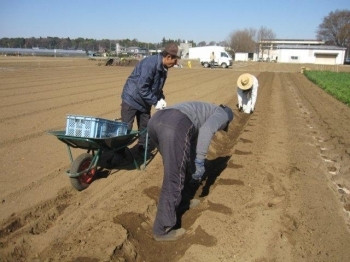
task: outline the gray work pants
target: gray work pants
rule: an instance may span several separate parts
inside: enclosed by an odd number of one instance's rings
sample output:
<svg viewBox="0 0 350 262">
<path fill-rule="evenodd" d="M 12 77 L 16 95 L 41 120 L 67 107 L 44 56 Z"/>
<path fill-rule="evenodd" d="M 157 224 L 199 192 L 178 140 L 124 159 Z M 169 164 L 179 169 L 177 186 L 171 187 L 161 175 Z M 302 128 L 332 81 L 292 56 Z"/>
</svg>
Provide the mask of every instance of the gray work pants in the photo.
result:
<svg viewBox="0 0 350 262">
<path fill-rule="evenodd" d="M 132 130 L 133 125 L 135 117 L 136 117 L 137 125 L 139 131 L 141 131 L 147 128 L 147 125 L 150 118 L 150 112 L 145 113 L 138 110 L 129 105 L 123 101 L 122 100 L 121 109 L 121 113 L 122 121 L 128 123 L 128 131 Z M 144 146 L 145 146 L 146 138 L 146 132 L 139 137 L 138 144 Z"/>
<path fill-rule="evenodd" d="M 181 201 L 181 192 L 183 188 L 187 169 L 191 158 L 191 149 L 196 143 L 195 129 L 193 124 L 187 116 L 179 111 L 174 109 L 168 109 L 156 112 L 149 121 L 148 126 L 148 131 L 151 140 L 158 149 L 162 156 L 164 168 L 164 173 L 163 182 L 158 203 L 157 212 L 153 227 L 153 233 L 156 235 L 164 235 L 176 225 L 176 216 L 177 209 Z"/>
</svg>

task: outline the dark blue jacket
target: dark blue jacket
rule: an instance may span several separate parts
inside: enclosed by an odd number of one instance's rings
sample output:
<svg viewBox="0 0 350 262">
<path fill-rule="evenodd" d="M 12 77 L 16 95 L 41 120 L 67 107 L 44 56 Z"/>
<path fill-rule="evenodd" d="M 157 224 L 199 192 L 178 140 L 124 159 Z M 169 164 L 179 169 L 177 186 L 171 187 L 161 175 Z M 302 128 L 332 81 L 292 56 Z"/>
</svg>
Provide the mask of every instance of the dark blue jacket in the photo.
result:
<svg viewBox="0 0 350 262">
<path fill-rule="evenodd" d="M 164 98 L 163 89 L 167 76 L 167 71 L 164 67 L 162 63 L 162 54 L 153 55 L 143 59 L 136 66 L 131 74 L 128 78 L 124 86 L 123 91 L 121 97 L 123 101 L 131 106 L 136 109 L 142 112 L 150 112 L 152 105 L 155 105 L 159 99 Z"/>
</svg>

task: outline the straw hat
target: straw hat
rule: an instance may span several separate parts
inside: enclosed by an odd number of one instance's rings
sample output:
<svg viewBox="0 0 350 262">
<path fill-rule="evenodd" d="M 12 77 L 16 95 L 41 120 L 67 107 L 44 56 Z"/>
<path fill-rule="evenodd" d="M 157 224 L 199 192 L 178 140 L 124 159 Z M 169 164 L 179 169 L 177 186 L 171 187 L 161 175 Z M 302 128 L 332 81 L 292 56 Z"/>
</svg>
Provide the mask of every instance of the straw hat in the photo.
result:
<svg viewBox="0 0 350 262">
<path fill-rule="evenodd" d="M 253 78 L 251 74 L 246 73 L 239 76 L 239 77 L 237 81 L 237 85 L 240 89 L 245 90 L 250 89 L 252 87 L 253 83 Z"/>
</svg>

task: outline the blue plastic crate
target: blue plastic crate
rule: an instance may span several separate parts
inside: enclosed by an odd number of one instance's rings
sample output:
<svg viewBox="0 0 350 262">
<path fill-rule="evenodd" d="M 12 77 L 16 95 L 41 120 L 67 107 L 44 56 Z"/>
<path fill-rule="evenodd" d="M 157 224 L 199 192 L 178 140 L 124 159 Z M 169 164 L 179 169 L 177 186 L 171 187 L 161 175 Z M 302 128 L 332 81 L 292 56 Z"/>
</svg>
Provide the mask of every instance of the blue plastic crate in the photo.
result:
<svg viewBox="0 0 350 262">
<path fill-rule="evenodd" d="M 92 138 L 105 138 L 119 136 L 127 134 L 127 123 L 123 122 L 119 122 L 113 121 L 106 119 L 93 117 L 89 116 L 75 115 L 67 115 L 66 130 L 66 135 L 72 136 Z"/>
</svg>

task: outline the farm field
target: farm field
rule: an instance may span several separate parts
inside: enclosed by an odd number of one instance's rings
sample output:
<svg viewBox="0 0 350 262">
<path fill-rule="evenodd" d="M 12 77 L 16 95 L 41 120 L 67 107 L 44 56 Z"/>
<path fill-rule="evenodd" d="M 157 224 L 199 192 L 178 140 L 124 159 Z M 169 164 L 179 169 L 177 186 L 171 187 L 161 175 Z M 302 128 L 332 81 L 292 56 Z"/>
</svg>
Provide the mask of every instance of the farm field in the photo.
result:
<svg viewBox="0 0 350 262">
<path fill-rule="evenodd" d="M 196 100 L 228 105 L 233 108 L 235 116 L 228 133 L 218 131 L 212 142 L 206 164 L 208 176 L 196 193 L 196 198 L 200 199 L 200 205 L 187 211 L 181 216 L 181 224 L 187 233 L 177 242 L 157 242 L 153 240 L 151 231 L 162 181 L 163 169 L 161 156 L 157 153 L 143 171 L 136 170 L 132 164 L 103 170 L 87 189 L 79 192 L 73 188 L 65 172 L 71 167 L 66 145 L 46 131 L 65 129 L 67 113 L 114 119 L 120 117 L 120 97 L 124 83 L 133 67 L 101 66 L 101 62 L 75 58 L 0 57 L 0 165 L 2 172 L 0 178 L 0 261 L 145 261 L 149 262 L 182 261 L 348 261 L 350 251 L 350 108 L 332 97 L 307 79 L 300 71 L 301 65 L 312 69 L 350 72 L 350 66 L 326 66 L 248 62 L 235 62 L 231 69 L 203 69 L 193 61 L 193 68 L 170 68 L 164 91 L 168 105 L 190 100 Z M 251 115 L 239 113 L 236 107 L 236 81 L 239 75 L 247 72 L 257 75 L 259 87 L 256 111 Z M 72 149 L 74 158 L 85 151 L 78 149 Z"/>
</svg>

